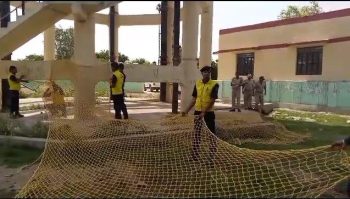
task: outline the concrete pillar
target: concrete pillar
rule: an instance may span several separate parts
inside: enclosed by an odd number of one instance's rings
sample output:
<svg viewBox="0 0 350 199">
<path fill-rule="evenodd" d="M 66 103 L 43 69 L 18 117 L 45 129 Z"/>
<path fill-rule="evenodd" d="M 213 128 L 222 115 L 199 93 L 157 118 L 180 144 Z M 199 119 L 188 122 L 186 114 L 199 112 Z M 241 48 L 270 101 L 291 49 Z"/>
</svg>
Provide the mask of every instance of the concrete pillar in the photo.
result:
<svg viewBox="0 0 350 199">
<path fill-rule="evenodd" d="M 74 20 L 74 54 L 73 59 L 77 64 L 81 64 L 82 66 L 77 68 L 75 73 L 74 84 L 75 90 L 74 97 L 74 118 L 80 120 L 84 119 L 88 119 L 92 117 L 94 113 L 95 99 L 95 85 L 97 81 L 94 76 L 94 70 L 97 64 L 97 60 L 95 54 L 95 20 L 93 14 L 88 14 L 86 21 L 79 21 L 76 17 Z"/>
<path fill-rule="evenodd" d="M 212 38 L 213 18 L 213 3 L 212 1 L 208 1 L 202 9 L 201 18 L 201 24 L 200 45 L 200 51 L 199 66 L 201 67 L 205 65 L 209 65 L 211 64 L 212 56 Z"/>
<path fill-rule="evenodd" d="M 114 39 L 115 37 L 114 42 L 115 40 L 114 45 L 114 47 L 115 51 L 114 49 L 115 55 L 115 60 L 118 61 L 119 53 L 118 43 L 119 39 L 119 32 L 118 34 L 119 28 L 119 26 L 120 22 L 119 24 L 120 17 L 117 15 L 119 15 L 118 4 L 115 4 L 115 13 L 116 11 L 115 18 L 115 24 Z"/>
<path fill-rule="evenodd" d="M 198 48 L 198 25 L 199 21 L 197 13 L 198 5 L 199 2 L 193 1 L 184 1 L 183 4 L 182 42 L 182 63 L 184 68 L 183 72 L 184 81 L 181 85 L 181 111 L 184 111 L 188 106 L 192 98 L 192 91 L 195 84 L 195 80 L 201 78 L 200 72 L 197 68 L 197 60 L 196 60 Z"/>
<path fill-rule="evenodd" d="M 167 64 L 169 65 L 173 65 L 173 32 L 174 14 L 174 1 L 168 1 L 167 8 L 168 6 L 167 15 Z M 172 98 L 173 88 L 172 83 L 167 83 L 166 94 L 166 102 L 170 103 L 172 102 Z"/>
<path fill-rule="evenodd" d="M 55 26 L 53 25 L 45 31 L 44 32 L 44 60 L 46 61 L 51 60 L 55 60 Z"/>
</svg>

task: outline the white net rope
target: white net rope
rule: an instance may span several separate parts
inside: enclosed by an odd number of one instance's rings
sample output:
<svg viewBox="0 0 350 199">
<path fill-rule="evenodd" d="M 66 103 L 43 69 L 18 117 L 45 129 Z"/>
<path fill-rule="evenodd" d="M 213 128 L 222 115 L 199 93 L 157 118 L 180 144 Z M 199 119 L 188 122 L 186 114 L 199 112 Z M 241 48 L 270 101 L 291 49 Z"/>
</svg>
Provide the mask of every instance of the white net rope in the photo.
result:
<svg viewBox="0 0 350 199">
<path fill-rule="evenodd" d="M 237 198 L 268 197 L 317 197 L 350 174 L 349 160 L 347 154 L 343 151 L 330 151 L 328 146 L 299 150 L 268 151 L 239 148 L 220 139 L 210 132 L 203 121 L 191 116 L 183 117 L 175 116 L 155 121 L 120 120 L 112 119 L 113 115 L 98 107 L 94 109 L 77 109 L 83 111 L 78 115 L 90 115 L 78 121 L 69 112 L 67 118 L 51 117 L 51 123 L 46 145 L 40 165 L 34 174 L 16 197 L 52 198 L 71 197 L 103 197 L 142 198 L 146 197 L 163 198 L 182 198 L 233 197 Z"/>
</svg>

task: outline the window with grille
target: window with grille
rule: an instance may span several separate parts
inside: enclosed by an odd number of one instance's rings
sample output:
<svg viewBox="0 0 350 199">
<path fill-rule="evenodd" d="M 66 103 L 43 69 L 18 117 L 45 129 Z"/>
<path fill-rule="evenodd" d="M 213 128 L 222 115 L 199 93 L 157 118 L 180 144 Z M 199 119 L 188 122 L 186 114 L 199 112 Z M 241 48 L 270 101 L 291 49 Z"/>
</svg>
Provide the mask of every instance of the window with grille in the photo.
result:
<svg viewBox="0 0 350 199">
<path fill-rule="evenodd" d="M 313 47 L 299 48 L 297 50 L 297 60 L 296 71 L 296 75 L 321 75 L 322 73 L 322 61 L 323 49 L 322 45 L 317 47 Z"/>
<path fill-rule="evenodd" d="M 248 74 L 252 74 L 253 76 L 254 70 L 254 53 L 239 53 L 241 54 L 237 54 L 237 64 L 236 71 L 237 71 L 239 75 L 245 76 Z"/>
</svg>

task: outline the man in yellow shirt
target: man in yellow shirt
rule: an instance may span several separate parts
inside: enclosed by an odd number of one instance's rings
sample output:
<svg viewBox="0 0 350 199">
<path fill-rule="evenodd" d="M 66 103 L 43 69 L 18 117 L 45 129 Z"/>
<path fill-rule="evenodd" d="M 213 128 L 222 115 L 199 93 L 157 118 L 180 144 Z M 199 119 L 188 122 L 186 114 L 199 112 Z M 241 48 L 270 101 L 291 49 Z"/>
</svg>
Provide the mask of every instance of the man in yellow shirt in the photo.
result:
<svg viewBox="0 0 350 199">
<path fill-rule="evenodd" d="M 122 119 L 121 115 L 121 111 L 123 112 L 124 118 L 124 119 L 128 119 L 128 115 L 126 107 L 124 100 L 124 93 L 125 75 L 123 71 L 124 67 L 125 66 L 121 63 L 119 64 L 115 62 L 113 62 L 112 64 L 111 62 L 113 74 L 110 83 L 111 90 L 112 94 L 111 97 L 113 101 L 115 112 L 115 119 Z"/>
<path fill-rule="evenodd" d="M 17 70 L 16 66 L 13 66 L 13 65 L 9 67 L 9 73 L 10 73 L 8 78 L 9 88 L 9 96 L 10 114 L 10 118 L 14 119 L 17 118 L 24 117 L 23 115 L 19 113 L 19 92 L 21 88 L 21 86 L 20 82 L 28 82 L 27 80 L 23 80 L 24 76 L 23 74 L 20 78 L 17 78 L 16 76 Z"/>
<path fill-rule="evenodd" d="M 205 66 L 200 69 L 203 78 L 201 80 L 197 80 L 192 94 L 193 98 L 190 104 L 186 110 L 182 114 L 184 117 L 191 110 L 194 105 L 195 109 L 194 115 L 198 116 L 194 120 L 195 127 L 193 145 L 193 152 L 192 156 L 194 160 L 198 160 L 199 156 L 199 150 L 201 139 L 202 122 L 200 121 L 204 118 L 205 123 L 208 128 L 214 135 L 216 134 L 215 123 L 215 116 L 213 108 L 215 101 L 218 97 L 218 92 L 219 86 L 216 81 L 210 79 L 211 71 L 211 66 Z M 216 145 L 215 136 L 210 135 L 210 161 L 211 165 L 216 152 Z"/>
</svg>

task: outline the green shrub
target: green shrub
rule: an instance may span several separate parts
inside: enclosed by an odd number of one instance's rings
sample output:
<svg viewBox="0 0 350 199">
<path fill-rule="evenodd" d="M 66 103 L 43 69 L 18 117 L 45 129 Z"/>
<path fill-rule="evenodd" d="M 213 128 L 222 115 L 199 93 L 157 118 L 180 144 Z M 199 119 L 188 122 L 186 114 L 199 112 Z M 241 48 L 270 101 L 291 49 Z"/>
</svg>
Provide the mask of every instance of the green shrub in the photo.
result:
<svg viewBox="0 0 350 199">
<path fill-rule="evenodd" d="M 0 135 L 9 135 L 18 136 L 29 137 L 42 138 L 46 138 L 48 133 L 49 128 L 48 124 L 42 123 L 41 121 L 37 121 L 33 126 L 29 127 L 18 121 L 10 119 L 2 118 L 0 118 Z"/>
<path fill-rule="evenodd" d="M 40 121 L 39 121 L 32 127 L 32 131 L 31 133 L 32 137 L 43 138 L 47 138 L 49 127 L 49 126 L 45 124 Z"/>
<path fill-rule="evenodd" d="M 20 90 L 19 92 L 19 96 L 21 99 L 30 97 L 30 94 L 28 94 Z"/>
<path fill-rule="evenodd" d="M 10 132 L 8 128 L 7 121 L 5 119 L 1 118 L 0 119 L 0 135 L 8 135 Z"/>
</svg>

